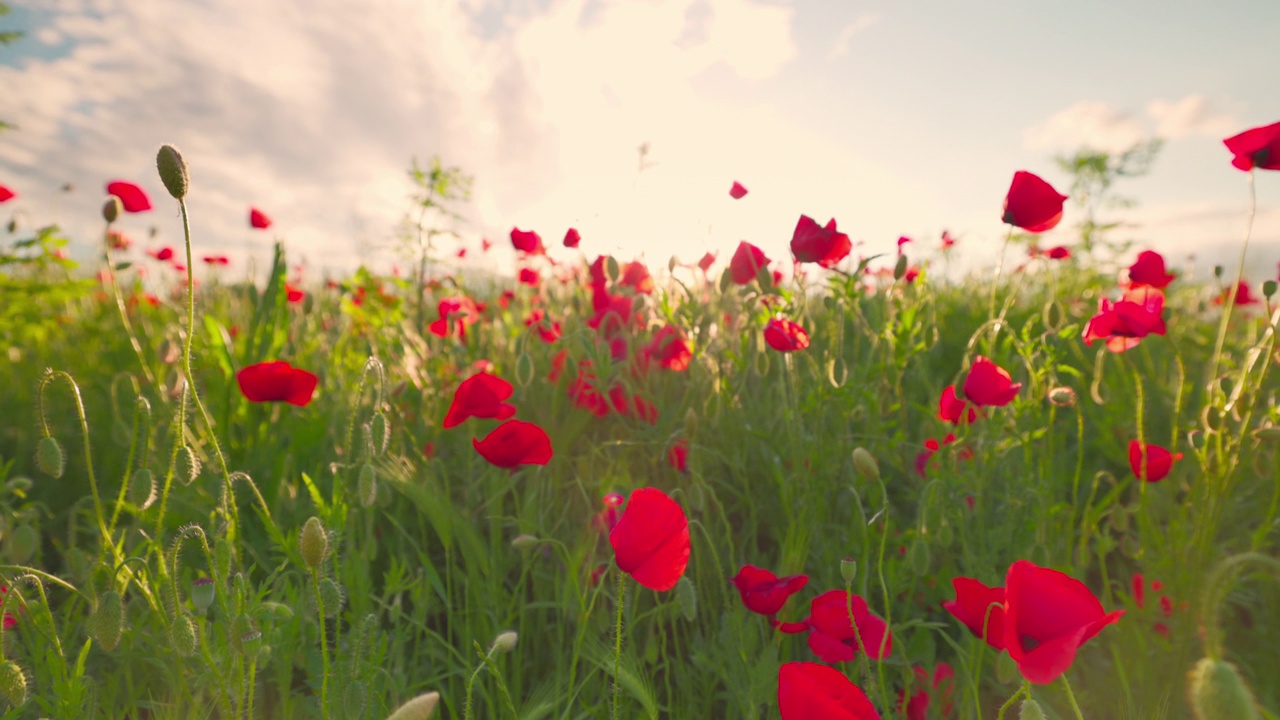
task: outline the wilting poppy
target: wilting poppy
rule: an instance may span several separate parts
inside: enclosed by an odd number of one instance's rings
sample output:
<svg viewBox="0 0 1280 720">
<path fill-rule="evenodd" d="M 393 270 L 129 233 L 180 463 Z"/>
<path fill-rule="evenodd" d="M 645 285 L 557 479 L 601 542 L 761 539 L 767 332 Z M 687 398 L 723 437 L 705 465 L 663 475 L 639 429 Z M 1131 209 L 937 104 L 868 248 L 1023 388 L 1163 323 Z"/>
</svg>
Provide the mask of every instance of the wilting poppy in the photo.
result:
<svg viewBox="0 0 1280 720">
<path fill-rule="evenodd" d="M 761 249 L 745 241 L 741 241 L 730 261 L 730 271 L 733 282 L 739 285 L 746 285 L 756 278 L 760 269 L 765 267 L 769 264 L 770 260 Z"/>
<path fill-rule="evenodd" d="M 540 284 L 541 280 L 539 273 L 535 270 L 531 268 L 520 268 L 518 275 L 518 282 L 531 287 L 536 287 Z"/>
<path fill-rule="evenodd" d="M 792 352 L 806 349 L 810 344 L 809 336 L 802 326 L 789 320 L 778 318 L 771 318 L 764 330 L 764 338 L 769 347 L 779 352 Z"/>
<path fill-rule="evenodd" d="M 822 594 L 812 600 L 808 623 L 810 631 L 808 641 L 811 650 L 825 662 L 846 662 L 855 659 L 860 647 L 872 659 L 880 660 L 890 655 L 892 648 L 892 635 L 883 619 L 871 612 L 865 600 L 860 596 L 851 594 L 844 590 L 832 590 Z"/>
<path fill-rule="evenodd" d="M 267 229 L 271 227 L 272 223 L 271 219 L 264 213 L 258 209 L 250 207 L 249 219 L 250 226 L 255 229 Z"/>
<path fill-rule="evenodd" d="M 679 472 L 688 473 L 687 461 L 688 463 L 689 444 L 686 439 L 681 438 L 674 441 L 668 451 L 667 458 L 668 464 Z"/>
<path fill-rule="evenodd" d="M 663 368 L 677 372 L 682 372 L 687 369 L 692 359 L 692 343 L 686 339 L 683 331 L 675 325 L 667 324 L 655 333 L 652 340 L 643 349 L 645 359 L 657 363 Z"/>
<path fill-rule="evenodd" d="M 740 183 L 738 181 L 734 181 L 729 192 L 730 196 L 734 199 L 740 199 L 748 193 L 747 189 Z"/>
<path fill-rule="evenodd" d="M 963 418 L 968 425 L 975 422 L 978 416 L 977 409 L 965 401 L 957 398 L 954 385 L 948 385 L 940 395 L 938 419 L 957 425 L 961 423 Z"/>
<path fill-rule="evenodd" d="M 1021 383 L 1013 383 L 1008 372 L 986 357 L 978 356 L 971 367 L 963 385 L 963 391 L 967 400 L 977 406 L 1004 406 L 1010 403 L 1017 395 L 1022 385 Z"/>
<path fill-rule="evenodd" d="M 1113 303 L 1107 298 L 1099 298 L 1099 311 L 1086 325 L 1082 336 L 1086 345 L 1091 345 L 1094 340 L 1104 339 L 1110 352 L 1124 352 L 1138 345 L 1143 338 L 1151 334 L 1166 335 L 1166 327 L 1162 314 L 1164 299 L 1164 292 L 1156 287 L 1145 285 L 1131 285 L 1125 292 L 1122 300 Z"/>
<path fill-rule="evenodd" d="M 1141 252 L 1136 260 L 1130 267 L 1128 273 L 1131 284 L 1148 286 L 1161 289 L 1167 287 L 1173 280 L 1175 276 L 1167 272 L 1165 260 L 1161 254 L 1154 251 L 1147 250 Z"/>
<path fill-rule="evenodd" d="M 0 204 L 16 197 L 16 193 L 6 186 L 0 185 Z"/>
<path fill-rule="evenodd" d="M 667 591 L 674 587 L 684 573 L 688 563 L 691 548 L 687 517 L 681 508 L 674 500 L 656 488 L 646 487 L 632 491 L 622 517 L 610 534 L 610 543 L 614 550 L 618 567 L 629 574 L 642 586 L 657 591 Z"/>
<path fill-rule="evenodd" d="M 546 465 L 553 458 L 553 450 L 550 440 L 545 431 L 536 424 L 517 420 L 509 420 L 496 428 L 483 439 L 472 439 L 473 447 L 485 460 L 500 468 L 513 469 L 526 464 Z"/>
<path fill-rule="evenodd" d="M 535 255 L 545 255 L 545 248 L 541 238 L 536 232 L 530 231 L 522 231 L 517 228 L 512 228 L 510 236 L 514 248 L 519 251 Z"/>
<path fill-rule="evenodd" d="M 1009 569 L 1005 583 L 1005 647 L 1027 681 L 1038 684 L 1047 684 L 1054 681 L 1070 667 L 1080 646 L 1096 635 L 1106 626 L 1115 622 L 1124 614 L 1123 609 L 1106 614 L 1100 602 L 1083 583 L 1059 571 L 1040 567 L 1027 560 L 1017 560 Z"/>
<path fill-rule="evenodd" d="M 833 217 L 824 228 L 809 217 L 802 214 L 794 230 L 790 246 L 792 252 L 797 262 L 807 262 L 818 263 L 821 267 L 830 268 L 848 256 L 852 248 L 852 243 L 846 234 L 838 232 L 836 228 L 836 221 Z"/>
<path fill-rule="evenodd" d="M 762 615 L 771 616 L 780 611 L 790 597 L 801 590 L 808 582 L 808 575 L 793 575 L 780 578 L 771 571 L 751 565 L 746 565 L 730 580 L 738 591 L 744 606 L 750 611 Z"/>
<path fill-rule="evenodd" d="M 964 577 L 956 577 L 952 581 L 956 599 L 942 603 L 943 608 L 959 620 L 977 637 L 984 639 L 989 645 L 998 650 L 1004 649 L 1004 610 L 1005 592 L 1003 587 L 989 587 L 975 579 Z"/>
<path fill-rule="evenodd" d="M 791 662 L 782 664 L 779 670 L 778 685 L 778 701 L 782 720 L 880 720 L 880 716 L 864 692 L 850 681 L 843 673 L 829 666 L 810 662 Z"/>
<path fill-rule="evenodd" d="M 107 185 L 106 189 L 108 194 L 114 195 L 120 199 L 123 208 L 126 212 L 135 213 L 151 210 L 152 206 L 146 193 L 137 185 L 122 181 L 113 181 Z"/>
<path fill-rule="evenodd" d="M 456 389 L 453 400 L 441 425 L 445 428 L 452 428 L 472 417 L 505 420 L 515 415 L 516 406 L 503 402 L 513 394 L 513 386 L 508 382 L 486 372 L 479 372 L 462 381 Z"/>
<path fill-rule="evenodd" d="M 899 700 L 900 710 L 905 700 L 905 712 L 906 720 L 928 720 L 930 704 L 936 698 L 940 707 L 937 717 L 949 717 L 953 709 L 952 697 L 955 689 L 955 678 L 953 670 L 948 663 L 942 662 L 935 667 L 931 678 L 929 672 L 917 665 L 913 669 L 915 680 L 921 689 L 907 701 L 904 692 L 900 693 Z"/>
<path fill-rule="evenodd" d="M 1165 478 L 1171 470 L 1174 462 L 1182 459 L 1183 453 L 1172 453 L 1166 448 L 1149 443 L 1145 444 L 1135 439 L 1130 442 L 1128 449 L 1129 463 L 1135 477 L 1150 482 L 1157 482 Z M 1143 464 L 1145 460 L 1146 467 L 1144 472 Z"/>
<path fill-rule="evenodd" d="M 252 402 L 262 402 L 283 401 L 299 407 L 306 406 L 311 401 L 318 382 L 317 376 L 305 370 L 294 368 L 286 361 L 270 361 L 244 367 L 237 374 L 237 381 L 242 392 L 246 399 Z"/>
<path fill-rule="evenodd" d="M 578 230 L 574 228 L 569 228 L 562 242 L 565 248 L 578 248 L 581 240 L 580 234 Z"/>
<path fill-rule="evenodd" d="M 1034 174 L 1024 171 L 1017 171 L 1005 199 L 1002 219 L 1004 223 L 1013 225 L 1029 232 L 1038 233 L 1050 230 L 1059 223 L 1063 215 L 1063 205 L 1068 197 L 1059 193 L 1048 183 Z"/>
<path fill-rule="evenodd" d="M 1232 165 L 1240 170 L 1247 171 L 1254 169 L 1280 170 L 1280 121 L 1270 125 L 1254 128 L 1226 139 L 1223 141 L 1229 151 L 1233 153 Z"/>
</svg>

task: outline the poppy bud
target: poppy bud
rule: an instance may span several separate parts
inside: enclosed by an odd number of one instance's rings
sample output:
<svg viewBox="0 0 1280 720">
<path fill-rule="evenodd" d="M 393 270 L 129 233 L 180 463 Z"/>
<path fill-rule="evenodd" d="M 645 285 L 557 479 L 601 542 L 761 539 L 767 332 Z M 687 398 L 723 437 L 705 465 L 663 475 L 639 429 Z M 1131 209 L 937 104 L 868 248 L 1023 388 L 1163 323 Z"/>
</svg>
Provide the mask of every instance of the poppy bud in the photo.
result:
<svg viewBox="0 0 1280 720">
<path fill-rule="evenodd" d="M 244 648 L 244 640 L 257 633 L 257 629 L 254 625 L 252 620 L 246 615 L 241 614 L 236 616 L 230 625 L 229 636 L 233 647 L 236 651 L 248 656 L 252 655 Z M 254 651 L 256 654 L 256 647 Z"/>
<path fill-rule="evenodd" d="M 22 706 L 27 701 L 27 681 L 21 668 L 14 661 L 10 660 L 0 664 L 0 693 L 14 708 Z"/>
<path fill-rule="evenodd" d="M 7 553 L 10 560 L 17 564 L 25 564 L 34 556 L 38 547 L 40 540 L 39 536 L 34 527 L 27 523 L 23 523 L 15 528 L 8 538 L 7 547 Z"/>
<path fill-rule="evenodd" d="M 611 282 L 616 282 L 619 276 L 620 270 L 617 260 L 613 256 L 608 256 L 606 260 L 606 270 L 607 276 Z"/>
<path fill-rule="evenodd" d="M 530 550 L 537 547 L 543 543 L 540 539 L 531 535 L 523 534 L 514 538 L 511 542 L 511 547 L 519 551 L 523 551 Z"/>
<path fill-rule="evenodd" d="M 692 581 L 686 576 L 682 576 L 677 583 L 676 588 L 676 593 L 677 605 L 686 619 L 691 622 L 695 620 L 697 615 L 697 602 L 696 589 Z"/>
<path fill-rule="evenodd" d="M 1219 264 L 1214 266 L 1213 271 L 1214 277 L 1221 280 L 1224 270 L 1223 266 Z"/>
<path fill-rule="evenodd" d="M 131 476 L 128 491 L 128 501 L 141 510 L 145 510 L 157 499 L 157 485 L 154 475 L 149 468 L 140 468 Z"/>
<path fill-rule="evenodd" d="M 336 617 L 343 605 L 345 600 L 343 591 L 341 587 L 336 581 L 328 577 L 320 579 L 319 587 L 320 601 L 322 602 L 325 617 Z"/>
<path fill-rule="evenodd" d="M 927 542 L 922 538 L 916 538 L 912 544 L 908 551 L 908 561 L 913 572 L 918 576 L 923 576 L 927 574 L 931 563 L 931 554 Z"/>
<path fill-rule="evenodd" d="M 224 537 L 220 537 L 217 541 L 214 548 L 214 554 L 216 577 L 225 578 L 230 575 L 232 560 L 232 548 L 230 542 Z"/>
<path fill-rule="evenodd" d="M 178 479 L 185 485 L 190 485 L 199 476 L 201 469 L 201 464 L 198 457 L 190 446 L 184 445 L 179 451 L 177 460 L 176 473 Z"/>
<path fill-rule="evenodd" d="M 852 584 L 856 578 L 857 572 L 857 559 L 846 557 L 840 561 L 840 573 L 846 584 Z"/>
<path fill-rule="evenodd" d="M 195 579 L 192 583 L 191 594 L 191 599 L 194 606 L 200 614 L 204 614 L 211 606 L 215 598 L 215 591 L 214 580 L 203 577 Z"/>
<path fill-rule="evenodd" d="M 63 452 L 56 438 L 46 435 L 39 440 L 37 446 L 35 460 L 37 467 L 43 472 L 56 479 L 62 477 L 65 462 Z"/>
<path fill-rule="evenodd" d="M 198 644 L 198 630 L 192 619 L 184 614 L 180 614 L 176 617 L 169 634 L 170 644 L 180 656 L 189 656 L 194 652 Z"/>
<path fill-rule="evenodd" d="M 372 507 L 376 503 L 377 497 L 377 477 L 375 469 L 370 464 L 364 463 L 361 468 L 358 477 L 357 490 L 357 494 L 360 504 L 366 508 Z"/>
<path fill-rule="evenodd" d="M 255 659 L 259 656 L 262 650 L 263 643 L 261 631 L 253 630 L 240 637 L 239 641 L 240 647 L 240 651 L 246 658 Z"/>
<path fill-rule="evenodd" d="M 725 268 L 721 275 L 718 284 L 718 288 L 721 294 L 726 293 L 728 289 L 733 283 L 731 268 Z"/>
<path fill-rule="evenodd" d="M 870 481 L 877 481 L 880 477 L 880 473 L 878 463 L 873 455 L 869 451 L 862 447 L 856 447 L 852 453 L 852 461 L 857 472 Z"/>
<path fill-rule="evenodd" d="M 491 645 L 491 651 L 503 653 L 510 652 L 515 649 L 518 639 L 518 634 L 513 631 L 506 631 L 499 634 L 493 641 Z"/>
<path fill-rule="evenodd" d="M 381 455 L 387 451 L 390 440 L 390 428 L 385 414 L 380 411 L 374 414 L 369 424 L 372 443 L 376 454 Z"/>
<path fill-rule="evenodd" d="M 416 697 L 408 701 L 401 706 L 390 716 L 385 720 L 428 720 L 433 713 L 439 701 L 439 692 L 430 692 Z"/>
<path fill-rule="evenodd" d="M 321 565 L 329 550 L 329 544 L 327 534 L 319 518 L 312 516 L 306 521 L 300 535 L 299 546 L 300 553 L 306 566 L 312 570 L 317 570 Z"/>
<path fill-rule="evenodd" d="M 123 210 L 123 206 L 121 201 L 116 195 L 111 195 L 104 204 L 102 210 L 102 214 L 105 221 L 109 224 L 115 222 Z"/>
<path fill-rule="evenodd" d="M 1277 289 L 1278 285 L 1276 280 L 1266 280 L 1262 285 L 1262 291 L 1264 296 L 1269 299 L 1274 295 Z"/>
<path fill-rule="evenodd" d="M 896 262 L 893 275 L 895 281 L 899 281 L 905 276 L 908 264 L 908 260 L 905 254 L 903 255 L 899 255 Z"/>
<path fill-rule="evenodd" d="M 1280 441 L 1280 426 L 1268 424 L 1256 428 L 1253 432 L 1254 437 L 1260 441 L 1273 443 Z"/>
<path fill-rule="evenodd" d="M 352 681 L 346 688 L 343 701 L 346 717 L 356 718 L 363 717 L 367 702 L 367 692 L 363 683 L 359 681 Z"/>
<path fill-rule="evenodd" d="M 1076 396 L 1074 392 L 1070 387 L 1060 386 L 1051 389 L 1048 394 L 1049 401 L 1056 406 L 1063 407 L 1069 407 L 1074 405 L 1076 400 Z"/>
<path fill-rule="evenodd" d="M 171 145 L 165 144 L 159 149 L 156 160 L 158 172 L 163 183 L 173 198 L 180 200 L 185 197 L 189 188 L 189 176 L 186 163 L 179 151 Z"/>
<path fill-rule="evenodd" d="M 1188 699 L 1196 720 L 1257 720 L 1259 716 L 1255 700 L 1234 666 L 1226 661 L 1202 658 L 1189 674 Z"/>
<path fill-rule="evenodd" d="M 277 602 L 267 601 L 260 604 L 253 614 L 258 620 L 269 620 L 275 622 L 286 622 L 292 619 L 294 615 L 293 609 L 287 605 Z"/>
<path fill-rule="evenodd" d="M 1046 717 L 1039 703 L 1033 699 L 1027 698 L 1021 703 L 1019 711 L 1019 720 L 1045 720 Z"/>
<path fill-rule="evenodd" d="M 122 599 L 119 593 L 114 590 L 108 590 L 99 598 L 97 607 L 86 623 L 89 634 L 105 651 L 110 652 L 117 647 L 122 634 L 124 623 L 124 609 Z"/>
</svg>

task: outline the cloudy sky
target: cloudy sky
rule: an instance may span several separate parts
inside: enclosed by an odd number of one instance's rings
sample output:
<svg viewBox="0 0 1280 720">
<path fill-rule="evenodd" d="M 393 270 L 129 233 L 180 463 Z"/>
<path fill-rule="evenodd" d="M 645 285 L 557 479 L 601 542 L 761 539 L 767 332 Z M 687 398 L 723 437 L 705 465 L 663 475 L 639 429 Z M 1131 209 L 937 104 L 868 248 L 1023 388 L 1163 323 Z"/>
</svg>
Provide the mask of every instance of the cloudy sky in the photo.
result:
<svg viewBox="0 0 1280 720">
<path fill-rule="evenodd" d="M 1140 203 L 1120 216 L 1136 224 L 1123 234 L 1171 254 L 1196 253 L 1201 265 L 1237 252 L 1248 197 L 1245 176 L 1231 167 L 1221 138 L 1278 119 L 1273 28 L 1280 27 L 1280 4 L 1270 0 L 1161 0 L 1045 2 L 918 0 L 309 0 L 11 0 L 15 11 L 0 22 L 28 33 L 18 44 L 0 49 L 0 117 L 20 127 L 0 135 L 0 181 L 20 194 L 0 215 L 18 211 L 27 224 L 61 223 L 88 256 L 106 181 L 125 178 L 145 186 L 158 209 L 126 220 L 125 228 L 145 246 L 148 227 L 160 230 L 151 247 L 179 239 L 177 215 L 154 173 L 154 151 L 165 141 L 180 147 L 190 163 L 196 250 L 265 258 L 274 236 L 316 268 L 396 263 L 397 231 L 410 205 L 409 160 L 437 155 L 476 178 L 461 234 L 506 242 L 511 227 L 536 230 L 555 245 L 571 225 L 581 230 L 583 251 L 641 255 L 656 266 L 718 250 L 723 260 L 743 238 L 782 258 L 798 216 L 831 219 L 870 251 L 890 250 L 899 234 L 933 246 L 944 227 L 960 237 L 966 257 L 989 258 L 1003 237 L 999 207 L 1014 170 L 1030 169 L 1064 189 L 1069 184 L 1051 157 L 1084 144 L 1112 151 L 1155 136 L 1168 140 L 1150 175 L 1115 187 Z M 1254 277 L 1271 276 L 1280 253 L 1280 178 L 1260 175 Z M 262 207 L 277 223 L 266 233 L 248 230 L 248 206 Z M 509 270 L 509 252 L 466 261 Z M 1072 213 L 1044 244 L 1070 241 Z M 751 191 L 742 201 L 727 196 L 734 179 Z M 649 149 L 641 172 L 640 144 Z"/>
</svg>

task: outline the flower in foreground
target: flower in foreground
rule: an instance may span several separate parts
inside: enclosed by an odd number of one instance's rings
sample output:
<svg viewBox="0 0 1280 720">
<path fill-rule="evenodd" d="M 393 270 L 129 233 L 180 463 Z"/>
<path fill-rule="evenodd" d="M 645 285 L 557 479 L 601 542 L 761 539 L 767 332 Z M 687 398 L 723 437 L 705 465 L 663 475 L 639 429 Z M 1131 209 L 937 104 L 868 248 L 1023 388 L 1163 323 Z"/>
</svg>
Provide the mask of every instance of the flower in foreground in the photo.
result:
<svg viewBox="0 0 1280 720">
<path fill-rule="evenodd" d="M 1071 666 L 1080 647 L 1107 626 L 1117 621 L 1125 611 L 1105 612 L 1100 602 L 1083 583 L 1059 571 L 1040 567 L 1027 560 L 1018 560 L 1009 568 L 1005 583 L 1005 647 L 1027 681 L 1037 684 L 1052 683 Z"/>
<path fill-rule="evenodd" d="M 486 372 L 479 372 L 462 381 L 455 392 L 454 397 L 442 424 L 443 428 L 452 428 L 472 417 L 505 420 L 514 416 L 516 409 L 513 405 L 503 402 L 513 394 L 513 386 L 508 382 Z"/>
<path fill-rule="evenodd" d="M 251 227 L 255 229 L 267 229 L 271 227 L 272 223 L 271 219 L 259 209 L 250 207 L 249 222 Z"/>
<path fill-rule="evenodd" d="M 748 191 L 740 182 L 734 181 L 729 192 L 730 196 L 734 199 L 740 199 L 746 195 Z"/>
<path fill-rule="evenodd" d="M 293 367 L 286 361 L 271 361 L 248 366 L 237 372 L 237 381 L 243 395 L 251 402 L 265 402 L 282 401 L 300 407 L 305 406 L 311 402 L 318 380 L 317 376 L 307 371 Z"/>
<path fill-rule="evenodd" d="M 791 575 L 780 578 L 771 571 L 751 565 L 744 565 L 731 581 L 739 593 L 744 606 L 752 612 L 763 615 L 772 616 L 780 610 L 790 597 L 801 590 L 808 582 L 808 575 Z"/>
<path fill-rule="evenodd" d="M 974 423 L 978 416 L 977 409 L 964 400 L 959 399 L 956 395 L 954 385 L 950 385 L 945 388 L 940 396 L 938 418 L 955 425 L 959 425 L 962 421 L 968 424 Z"/>
<path fill-rule="evenodd" d="M 1130 282 L 1137 285 L 1143 285 L 1162 289 L 1166 287 L 1173 281 L 1175 276 L 1167 272 L 1165 259 L 1159 252 L 1147 250 L 1141 252 L 1128 271 Z"/>
<path fill-rule="evenodd" d="M 690 537 L 687 518 L 680 505 L 657 488 L 647 487 L 632 491 L 622 517 L 610 534 L 610 543 L 614 550 L 618 567 L 629 574 L 642 586 L 657 591 L 671 590 L 683 575 L 687 566 L 691 550 Z"/>
<path fill-rule="evenodd" d="M 808 642 L 810 648 L 818 657 L 826 662 L 848 662 L 856 658 L 860 648 L 872 659 L 880 660 L 890 655 L 892 648 L 892 635 L 885 621 L 871 612 L 865 600 L 860 596 L 851 594 L 844 590 L 831 590 L 813 599 L 807 623 L 810 631 Z"/>
<path fill-rule="evenodd" d="M 1167 449 L 1161 446 L 1148 443 L 1142 443 L 1135 439 L 1130 442 L 1128 449 L 1128 454 L 1130 466 L 1135 477 L 1150 482 L 1157 482 L 1165 478 L 1171 470 L 1174 462 L 1182 459 L 1183 453 L 1172 453 Z"/>
<path fill-rule="evenodd" d="M 956 577 L 952 581 L 956 596 L 955 600 L 944 602 L 942 607 L 959 620 L 977 637 L 984 639 L 989 645 L 998 650 L 1004 649 L 1004 611 L 1005 592 L 1003 587 L 989 587 L 976 579 L 964 577 Z"/>
<path fill-rule="evenodd" d="M 822 268 L 830 268 L 848 256 L 852 248 L 852 243 L 847 235 L 837 231 L 835 218 L 831 219 L 826 226 L 819 226 L 812 218 L 802 215 L 796 225 L 790 247 L 797 262 L 810 262 L 819 264 Z"/>
<path fill-rule="evenodd" d="M 6 186 L 0 185 L 0 204 L 16 197 L 16 193 Z"/>
<path fill-rule="evenodd" d="M 977 356 L 963 384 L 963 391 L 967 400 L 978 406 L 1004 406 L 1010 403 L 1017 395 L 1022 385 L 1021 383 L 1013 383 L 1008 372 L 986 357 Z"/>
<path fill-rule="evenodd" d="M 792 352 L 806 349 L 810 344 L 809 336 L 802 326 L 791 321 L 779 318 L 774 318 L 769 321 L 764 330 L 764 339 L 771 348 L 779 352 Z"/>
<path fill-rule="evenodd" d="M 733 282 L 739 285 L 746 285 L 756 278 L 760 270 L 768 265 L 770 260 L 761 249 L 745 241 L 741 241 L 730 261 L 730 271 Z"/>
<path fill-rule="evenodd" d="M 513 469 L 525 464 L 545 465 L 553 458 L 553 450 L 549 438 L 544 430 L 536 424 L 517 420 L 509 420 L 496 428 L 484 438 L 472 440 L 474 449 L 488 462 L 500 468 Z"/>
<path fill-rule="evenodd" d="M 1153 286 L 1135 284 L 1128 289 L 1120 301 L 1113 303 L 1108 298 L 1099 298 L 1099 311 L 1086 325 L 1082 337 L 1086 345 L 1091 345 L 1094 340 L 1104 339 L 1108 350 L 1115 353 L 1124 352 L 1137 346 L 1143 338 L 1151 334 L 1166 335 L 1166 326 L 1162 316 L 1164 301 L 1164 292 Z"/>
<path fill-rule="evenodd" d="M 146 193 L 137 185 L 122 181 L 113 181 L 106 186 L 107 194 L 114 195 L 120 199 L 124 210 L 130 213 L 136 213 L 151 210 L 152 206 Z"/>
<path fill-rule="evenodd" d="M 1229 151 L 1233 153 L 1232 165 L 1243 171 L 1257 169 L 1280 170 L 1280 122 L 1254 128 L 1228 138 L 1223 141 Z"/>
<path fill-rule="evenodd" d="M 581 239 L 579 231 L 574 228 L 569 228 L 563 240 L 564 247 L 569 248 L 578 248 L 580 244 Z"/>
<path fill-rule="evenodd" d="M 784 664 L 779 668 L 778 685 L 778 700 L 782 720 L 880 720 L 880 716 L 864 692 L 850 681 L 843 673 L 831 667 L 811 662 L 793 662 Z"/>
<path fill-rule="evenodd" d="M 1004 201 L 1003 222 L 1020 228 L 1028 232 L 1039 233 L 1050 230 L 1061 221 L 1063 214 L 1063 205 L 1068 197 L 1059 193 L 1048 183 L 1034 174 L 1024 171 L 1017 171 L 1014 176 L 1012 183 Z"/>
</svg>

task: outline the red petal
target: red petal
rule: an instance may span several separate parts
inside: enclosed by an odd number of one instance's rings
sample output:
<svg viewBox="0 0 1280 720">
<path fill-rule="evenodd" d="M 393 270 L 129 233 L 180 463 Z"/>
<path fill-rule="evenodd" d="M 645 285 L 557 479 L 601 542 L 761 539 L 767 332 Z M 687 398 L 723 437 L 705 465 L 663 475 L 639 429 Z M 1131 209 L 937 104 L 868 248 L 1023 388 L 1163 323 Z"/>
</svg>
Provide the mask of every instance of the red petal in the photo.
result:
<svg viewBox="0 0 1280 720">
<path fill-rule="evenodd" d="M 259 210 L 255 208 L 250 208 L 250 224 L 252 228 L 259 229 L 266 229 L 270 227 L 272 223 L 269 217 Z"/>
<path fill-rule="evenodd" d="M 489 462 L 498 467 L 512 469 L 524 464 L 546 465 L 553 458 L 553 451 L 549 438 L 544 430 L 535 424 L 517 420 L 509 420 L 496 428 L 482 440 L 473 439 L 473 448 Z"/>
<path fill-rule="evenodd" d="M 632 492 L 622 518 L 610 534 L 610 543 L 614 550 L 618 566 L 645 587 L 659 591 L 671 590 L 685 572 L 690 554 L 690 539 L 687 517 L 678 504 L 657 488 L 641 488 Z"/>
<path fill-rule="evenodd" d="M 137 185 L 122 181 L 113 181 L 107 185 L 107 193 L 118 197 L 121 201 L 123 208 L 126 212 L 135 213 L 151 210 L 152 206 L 146 193 Z"/>
<path fill-rule="evenodd" d="M 865 693 L 851 682 L 838 670 L 818 663 L 794 662 L 784 664 L 779 668 L 778 685 L 778 700 L 782 720 L 881 720 L 879 715 Z"/>
</svg>

